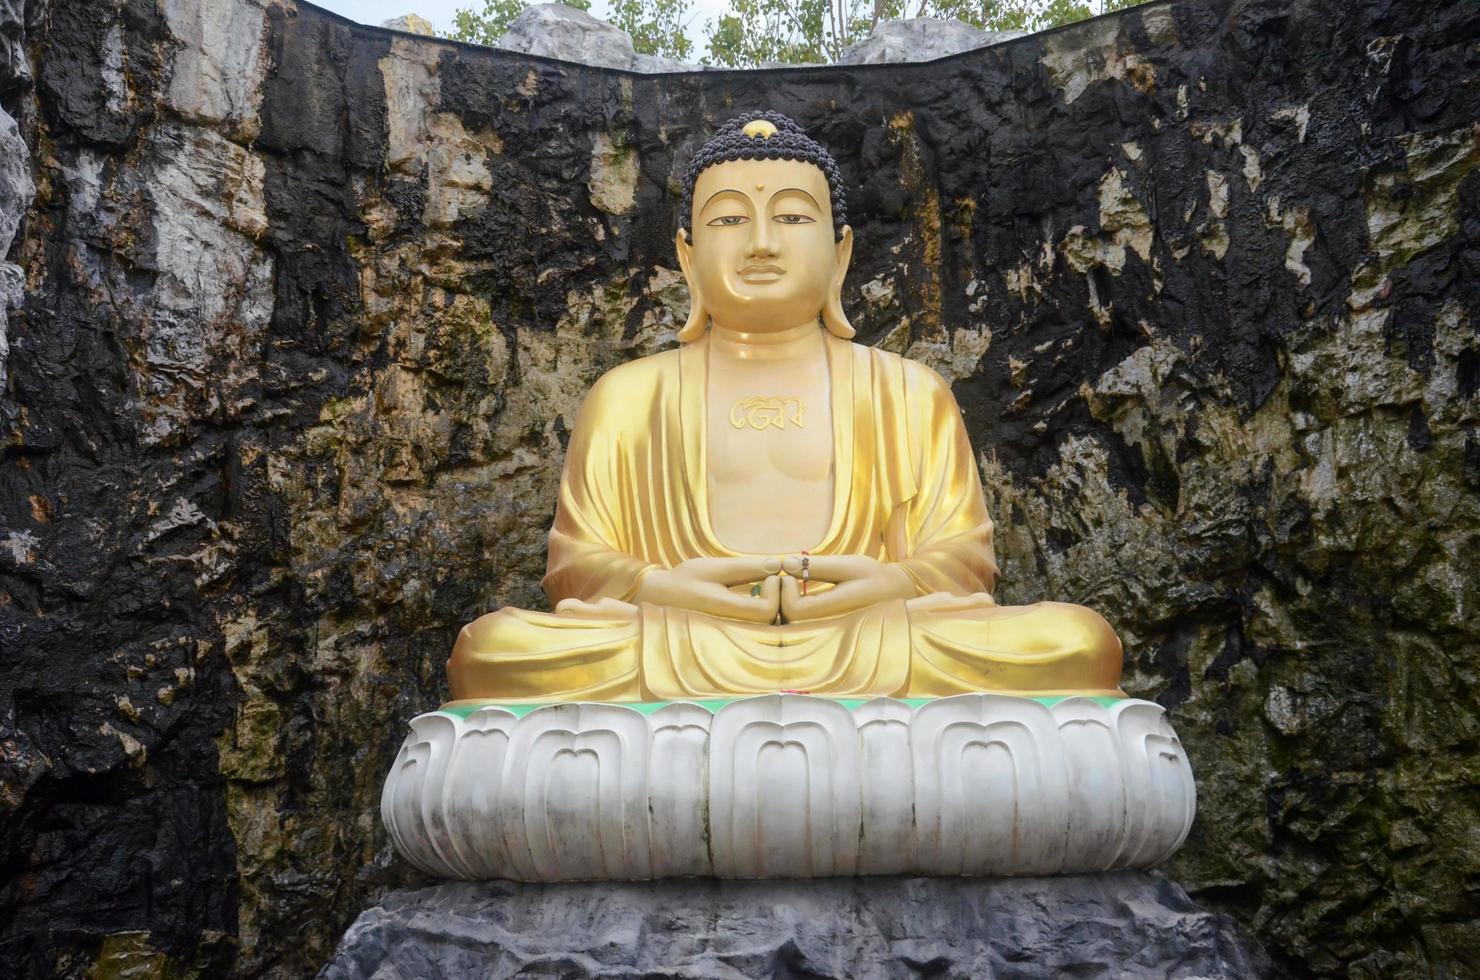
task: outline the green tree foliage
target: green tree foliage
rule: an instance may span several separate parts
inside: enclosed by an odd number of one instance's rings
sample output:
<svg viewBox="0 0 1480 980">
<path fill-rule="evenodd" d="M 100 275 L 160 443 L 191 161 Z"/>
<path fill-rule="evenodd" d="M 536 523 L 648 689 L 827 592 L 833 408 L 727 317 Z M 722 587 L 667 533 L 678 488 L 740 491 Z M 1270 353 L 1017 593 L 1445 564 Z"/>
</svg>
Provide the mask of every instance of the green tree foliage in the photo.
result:
<svg viewBox="0 0 1480 980">
<path fill-rule="evenodd" d="M 693 44 L 687 33 L 689 0 L 610 0 L 611 22 L 632 36 L 636 52 L 642 54 L 660 55 L 680 59 L 688 59 L 693 51 Z"/>
<path fill-rule="evenodd" d="M 631 35 L 637 53 L 660 55 L 681 59 L 688 58 L 693 52 L 693 43 L 687 35 L 689 0 L 610 0 L 608 21 Z M 459 9 L 454 13 L 452 30 L 446 36 L 458 40 L 491 45 L 507 30 L 510 23 L 530 4 L 528 0 L 484 0 L 483 10 Z M 558 0 L 568 7 L 589 11 L 592 0 Z"/>
<path fill-rule="evenodd" d="M 846 47 L 866 37 L 881 20 L 909 17 L 955 18 L 984 30 L 1042 30 L 1143 3 L 1147 0 L 730 0 L 729 10 L 706 24 L 707 47 L 702 60 L 707 64 L 746 68 L 764 63 L 822 63 L 836 60 Z M 693 43 L 686 33 L 691 0 L 610 0 L 610 21 L 632 36 L 637 52 L 686 59 L 693 55 Z M 526 0 L 485 0 L 482 14 L 466 9 L 455 12 L 452 38 L 492 45 L 527 4 Z M 592 0 L 562 0 L 569 6 L 588 11 Z"/>
<path fill-rule="evenodd" d="M 933 0 L 928 5 L 927 16 L 951 17 L 987 30 L 1011 30 L 1038 31 L 1080 20 L 1144 0 L 1097 0 L 1093 4 L 1087 0 L 986 0 L 982 2 L 967 0 Z M 922 3 L 919 9 L 925 9 L 927 5 Z"/>
<path fill-rule="evenodd" d="M 446 36 L 458 40 L 487 45 L 492 45 L 507 31 L 508 25 L 530 4 L 525 0 L 484 0 L 484 9 L 480 14 L 471 9 L 458 9 L 453 15 L 454 27 Z M 582 10 L 590 10 L 590 0 L 560 0 L 567 6 Z"/>
<path fill-rule="evenodd" d="M 709 23 L 707 63 L 737 67 L 752 66 L 767 62 L 826 62 L 836 60 L 845 48 L 868 36 L 879 21 L 908 17 L 954 18 L 983 29 L 1038 31 L 1141 3 L 1145 0 L 902 0 L 731 0 L 729 12 Z"/>
<path fill-rule="evenodd" d="M 730 66 L 752 66 L 767 62 L 816 63 L 832 61 L 857 37 L 865 36 L 870 28 L 869 19 L 875 4 L 866 0 L 731 0 L 730 10 L 708 26 L 708 49 L 706 63 Z"/>
</svg>

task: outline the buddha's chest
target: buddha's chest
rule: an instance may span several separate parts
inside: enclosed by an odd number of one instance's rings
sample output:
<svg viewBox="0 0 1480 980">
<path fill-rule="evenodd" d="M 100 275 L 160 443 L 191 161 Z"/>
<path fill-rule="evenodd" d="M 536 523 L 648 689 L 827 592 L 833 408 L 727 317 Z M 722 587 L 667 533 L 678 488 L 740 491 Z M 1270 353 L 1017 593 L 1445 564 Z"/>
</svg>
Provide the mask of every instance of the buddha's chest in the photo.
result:
<svg viewBox="0 0 1480 980">
<path fill-rule="evenodd" d="M 805 397 L 794 392 L 747 393 L 735 391 L 713 391 L 708 408 L 707 464 L 712 484 L 749 484 L 771 480 L 794 481 L 819 485 L 830 481 L 833 447 L 830 405 L 825 395 Z"/>
<path fill-rule="evenodd" d="M 795 551 L 816 545 L 828 528 L 833 505 L 833 447 L 831 410 L 826 386 L 788 385 L 780 377 L 759 385 L 711 384 L 708 392 L 706 457 L 709 512 L 715 534 L 729 547 L 750 553 Z"/>
</svg>

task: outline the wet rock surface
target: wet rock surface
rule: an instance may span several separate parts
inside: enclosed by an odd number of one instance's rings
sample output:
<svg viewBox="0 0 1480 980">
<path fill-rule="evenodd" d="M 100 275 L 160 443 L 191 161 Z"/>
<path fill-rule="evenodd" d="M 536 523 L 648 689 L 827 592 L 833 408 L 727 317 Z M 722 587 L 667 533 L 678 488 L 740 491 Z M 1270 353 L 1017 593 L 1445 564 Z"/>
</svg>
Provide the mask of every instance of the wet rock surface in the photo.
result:
<svg viewBox="0 0 1480 980">
<path fill-rule="evenodd" d="M 527 976 L 744 978 L 748 977 L 911 978 L 926 976 L 980 980 L 1058 976 L 1126 976 L 1238 980 L 1272 976 L 1267 956 L 1230 917 L 1201 910 L 1177 885 L 1151 875 L 1123 872 L 1101 875 L 988 881 L 890 878 L 768 882 L 679 880 L 662 882 L 522 885 L 507 882 L 457 883 L 391 893 L 355 920 L 319 980 L 402 977 L 439 978 Z"/>
<path fill-rule="evenodd" d="M 22 140 L 15 120 L 0 108 L 0 257 L 6 254 L 34 194 L 34 187 L 29 170 L 27 147 Z M 8 337 L 8 311 L 21 306 L 24 300 L 24 271 L 18 266 L 0 258 L 0 385 L 4 384 L 9 350 Z"/>
<path fill-rule="evenodd" d="M 1480 286 L 1480 7 L 1415 0 L 1181 0 L 975 51 L 939 64 L 637 76 L 349 25 L 306 4 L 249 0 L 0 0 L 0 107 L 17 122 L 35 192 L 0 199 L 17 228 L 4 260 L 23 272 L 24 302 L 9 311 L 0 432 L 0 955 L 13 976 L 76 976 L 156 963 L 158 973 L 299 977 L 325 964 L 345 926 L 388 889 L 416 882 L 392 855 L 376 814 L 381 782 L 410 717 L 446 697 L 443 664 L 459 626 L 504 602 L 539 608 L 544 540 L 570 422 L 589 384 L 611 365 L 670 346 L 688 305 L 671 248 L 680 173 L 713 125 L 746 108 L 788 112 L 837 153 L 858 240 L 845 303 L 862 339 L 923 359 L 949 378 L 966 414 L 998 530 L 1002 603 L 1056 597 L 1094 606 L 1122 631 L 1128 692 L 1166 704 L 1199 780 L 1199 819 L 1170 871 L 1198 900 L 1248 923 L 1287 975 L 1462 976 L 1472 969 L 1480 868 L 1480 578 Z"/>
<path fill-rule="evenodd" d="M 24 300 L 23 269 L 6 258 L 36 190 L 31 175 L 28 149 L 20 134 L 16 120 L 0 105 L 0 391 L 4 388 L 9 350 L 8 335 L 9 310 L 20 306 Z M 17 0 L 4 0 L 0 5 L 0 92 L 22 88 L 30 83 L 30 70 L 23 43 L 26 24 L 24 6 Z"/>
</svg>

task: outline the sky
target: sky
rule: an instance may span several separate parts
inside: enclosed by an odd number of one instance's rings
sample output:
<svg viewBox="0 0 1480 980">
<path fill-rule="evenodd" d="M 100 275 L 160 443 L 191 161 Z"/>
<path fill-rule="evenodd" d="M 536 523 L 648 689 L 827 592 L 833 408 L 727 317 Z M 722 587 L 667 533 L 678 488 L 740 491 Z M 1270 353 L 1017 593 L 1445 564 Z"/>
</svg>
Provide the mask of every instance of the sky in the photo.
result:
<svg viewBox="0 0 1480 980">
<path fill-rule="evenodd" d="M 460 9 L 470 9 L 480 13 L 484 6 L 483 0 L 308 0 L 316 5 L 362 23 L 378 26 L 384 21 L 410 13 L 415 13 L 431 22 L 440 34 L 452 30 L 454 12 Z M 691 0 L 689 12 L 691 18 L 687 32 L 695 44 L 694 61 L 704 49 L 705 20 L 715 19 L 730 6 L 728 0 Z M 609 8 L 607 0 L 592 0 L 590 14 L 604 21 Z"/>
</svg>

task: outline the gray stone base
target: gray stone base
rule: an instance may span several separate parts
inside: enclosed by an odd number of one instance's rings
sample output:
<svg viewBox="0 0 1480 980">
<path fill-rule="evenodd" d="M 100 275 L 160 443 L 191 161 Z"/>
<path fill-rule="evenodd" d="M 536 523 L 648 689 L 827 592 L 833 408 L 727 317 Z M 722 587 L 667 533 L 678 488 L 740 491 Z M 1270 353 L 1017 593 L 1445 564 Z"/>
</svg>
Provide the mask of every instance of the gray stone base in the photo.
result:
<svg viewBox="0 0 1480 980">
<path fill-rule="evenodd" d="M 685 879 L 635 883 L 518 884 L 509 882 L 452 883 L 391 893 L 355 921 L 320 976 L 326 980 L 357 978 L 649 977 L 718 978 L 785 977 L 871 978 L 876 977 L 1002 978 L 1085 977 L 1250 978 L 1272 975 L 1266 954 L 1229 917 L 1202 910 L 1175 883 L 1142 871 L 1049 878 L 971 879 L 880 878 L 749 881 Z"/>
</svg>

